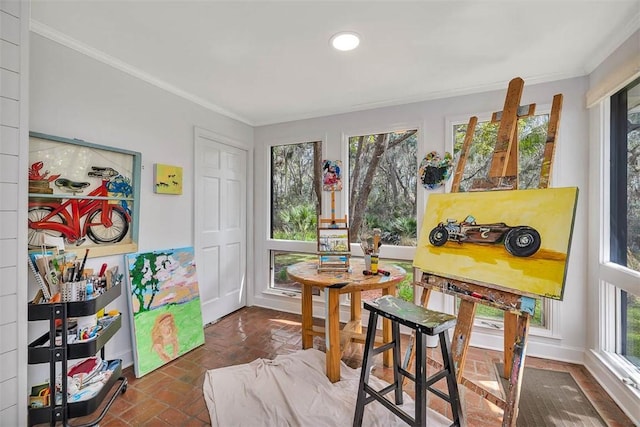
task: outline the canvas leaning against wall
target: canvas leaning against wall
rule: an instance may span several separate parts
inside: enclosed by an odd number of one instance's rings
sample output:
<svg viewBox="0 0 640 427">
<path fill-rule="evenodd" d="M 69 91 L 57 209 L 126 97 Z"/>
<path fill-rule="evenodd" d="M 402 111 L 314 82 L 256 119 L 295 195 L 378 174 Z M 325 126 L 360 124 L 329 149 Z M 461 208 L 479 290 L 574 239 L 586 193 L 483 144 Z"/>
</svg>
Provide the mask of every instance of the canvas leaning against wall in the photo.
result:
<svg viewBox="0 0 640 427">
<path fill-rule="evenodd" d="M 127 269 L 131 312 L 134 354 L 134 366 L 136 377 L 140 377 L 205 343 L 200 300 L 193 247 L 150 252 L 125 255 Z"/>
<path fill-rule="evenodd" d="M 577 199 L 578 189 L 573 187 L 534 190 L 496 191 L 438 194 L 429 195 L 413 266 L 427 273 L 473 283 L 492 285 L 499 289 L 532 296 L 537 295 L 562 300 Z"/>
</svg>

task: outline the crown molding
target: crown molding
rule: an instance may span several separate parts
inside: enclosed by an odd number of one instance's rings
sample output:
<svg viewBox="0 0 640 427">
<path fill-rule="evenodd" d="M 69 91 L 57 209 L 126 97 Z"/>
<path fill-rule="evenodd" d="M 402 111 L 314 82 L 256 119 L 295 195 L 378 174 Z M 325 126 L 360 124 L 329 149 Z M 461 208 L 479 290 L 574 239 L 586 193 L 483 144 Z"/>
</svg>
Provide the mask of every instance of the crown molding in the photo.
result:
<svg viewBox="0 0 640 427">
<path fill-rule="evenodd" d="M 85 55 L 101 62 L 159 88 L 196 104 L 211 111 L 246 124 L 250 126 L 255 126 L 252 122 L 246 118 L 238 115 L 219 106 L 211 103 L 197 96 L 176 87 L 158 78 L 127 63 L 85 44 L 46 25 L 31 18 L 29 30 L 32 32 Z"/>
</svg>

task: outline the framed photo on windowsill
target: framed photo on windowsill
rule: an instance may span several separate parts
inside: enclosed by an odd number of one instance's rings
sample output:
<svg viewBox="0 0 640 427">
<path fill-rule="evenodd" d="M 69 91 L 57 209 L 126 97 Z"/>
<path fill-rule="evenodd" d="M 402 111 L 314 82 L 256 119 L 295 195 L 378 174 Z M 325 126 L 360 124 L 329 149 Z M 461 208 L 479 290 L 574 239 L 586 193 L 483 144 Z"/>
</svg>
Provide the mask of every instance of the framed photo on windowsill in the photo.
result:
<svg viewBox="0 0 640 427">
<path fill-rule="evenodd" d="M 30 131 L 29 150 L 29 167 L 28 244 L 30 249 L 40 249 L 46 246 L 59 246 L 63 243 L 66 251 L 85 253 L 85 249 L 91 249 L 89 256 L 94 257 L 133 252 L 137 252 L 141 159 L 141 153 L 96 144 L 80 140 L 58 137 Z"/>
</svg>

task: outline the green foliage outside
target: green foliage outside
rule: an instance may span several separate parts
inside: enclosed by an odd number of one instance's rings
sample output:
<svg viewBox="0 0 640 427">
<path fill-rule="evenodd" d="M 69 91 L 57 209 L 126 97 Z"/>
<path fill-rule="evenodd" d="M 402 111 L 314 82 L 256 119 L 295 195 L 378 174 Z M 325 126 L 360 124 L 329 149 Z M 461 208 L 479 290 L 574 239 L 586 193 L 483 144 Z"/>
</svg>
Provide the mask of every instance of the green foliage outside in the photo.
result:
<svg viewBox="0 0 640 427">
<path fill-rule="evenodd" d="M 349 141 L 349 177 L 343 168 L 342 182 L 349 185 L 349 209 L 348 218 L 352 242 L 358 242 L 361 235 L 370 235 L 374 228 L 382 229 L 382 242 L 386 245 L 398 245 L 415 246 L 417 238 L 416 203 L 417 177 L 417 139 L 415 130 L 353 137 Z M 321 214 L 320 201 L 324 196 L 325 204 L 330 202 L 329 192 L 321 190 L 321 153 L 319 141 L 277 146 L 271 147 L 271 190 L 272 194 L 271 229 L 272 238 L 284 240 L 315 241 L 317 217 Z M 340 193 L 336 191 L 336 197 L 340 197 Z"/>
<path fill-rule="evenodd" d="M 627 293 L 627 304 L 625 308 L 627 315 L 627 331 L 626 352 L 625 356 L 636 366 L 640 366 L 640 297 Z"/>
<path fill-rule="evenodd" d="M 502 322 L 504 315 L 504 311 L 493 307 L 481 304 L 477 304 L 476 311 L 476 317 L 481 319 L 496 320 Z M 542 303 L 542 299 L 536 297 L 535 310 L 534 315 L 531 319 L 531 326 L 544 326 L 543 308 Z M 459 300 L 456 301 L 459 303 Z"/>
<path fill-rule="evenodd" d="M 273 239 L 306 241 L 313 241 L 317 239 L 317 218 L 315 208 L 309 204 L 303 204 L 295 206 L 291 206 L 278 212 L 278 217 L 280 221 L 280 228 L 273 231 Z"/>
<path fill-rule="evenodd" d="M 640 367 L 640 297 L 627 292 L 627 302 L 626 307 L 621 308 L 626 311 L 626 319 L 627 323 L 626 334 L 626 352 L 625 356 L 635 365 Z M 640 271 L 640 247 L 637 252 L 633 253 L 629 247 L 627 254 L 627 266 L 636 271 Z M 640 223 L 640 217 L 638 219 Z"/>
<path fill-rule="evenodd" d="M 405 269 L 407 274 L 404 280 L 397 285 L 397 293 L 399 297 L 406 301 L 412 302 L 414 301 L 413 276 L 413 270 L 412 261 L 397 261 L 397 260 L 393 263 Z"/>
<path fill-rule="evenodd" d="M 271 234 L 274 239 L 309 241 L 316 240 L 316 230 L 317 218 L 320 214 L 320 200 L 322 196 L 320 189 L 320 169 L 319 165 L 322 159 L 319 158 L 321 142 L 307 142 L 305 143 L 284 145 L 272 147 L 271 152 L 271 202 L 272 206 L 271 215 Z"/>
<path fill-rule="evenodd" d="M 518 120 L 518 188 L 523 189 L 538 187 L 544 148 L 546 141 L 549 115 L 538 115 Z M 480 122 L 476 125 L 473 141 L 470 147 L 462 179 L 460 185 L 460 191 L 468 191 L 472 186 L 474 180 L 487 177 L 490 168 L 493 152 L 497 138 L 498 124 L 493 124 L 489 122 Z M 454 158 L 458 157 L 462 147 L 467 127 L 466 123 L 454 127 L 455 142 L 454 147 Z"/>
<path fill-rule="evenodd" d="M 382 244 L 390 245 L 415 246 L 417 241 L 416 197 L 417 187 L 417 130 L 380 134 L 349 137 L 349 174 L 350 192 L 349 213 L 352 226 L 351 241 L 356 242 L 363 236 L 371 235 L 374 228 L 380 228 Z"/>
</svg>

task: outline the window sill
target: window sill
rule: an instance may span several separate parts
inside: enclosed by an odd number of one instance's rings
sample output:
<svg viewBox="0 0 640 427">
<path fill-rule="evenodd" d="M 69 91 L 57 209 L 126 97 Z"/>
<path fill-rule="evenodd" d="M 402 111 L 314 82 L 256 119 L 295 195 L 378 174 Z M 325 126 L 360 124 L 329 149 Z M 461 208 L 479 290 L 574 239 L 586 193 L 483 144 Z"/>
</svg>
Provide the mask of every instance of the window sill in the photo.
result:
<svg viewBox="0 0 640 427">
<path fill-rule="evenodd" d="M 300 292 L 275 289 L 267 289 L 262 291 L 262 295 L 266 295 L 284 297 L 292 298 L 296 298 L 296 296 L 299 300 L 301 296 Z"/>
<path fill-rule="evenodd" d="M 640 398 L 640 369 L 621 356 L 611 352 L 591 350 L 592 354 L 601 361 L 604 366 L 609 369 L 614 376 L 624 384 L 627 386 Z"/>
</svg>

